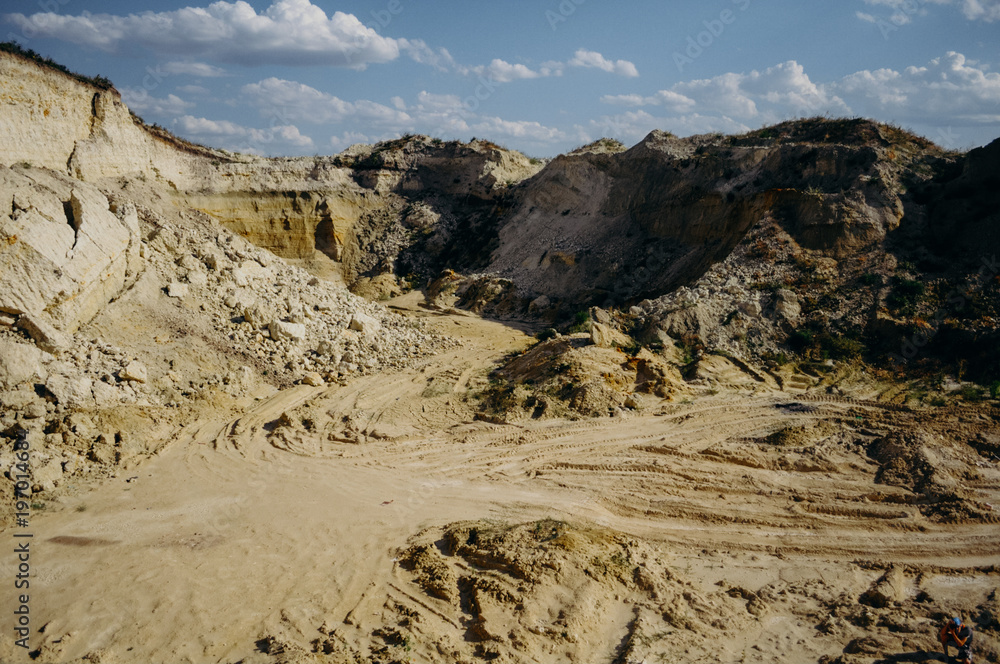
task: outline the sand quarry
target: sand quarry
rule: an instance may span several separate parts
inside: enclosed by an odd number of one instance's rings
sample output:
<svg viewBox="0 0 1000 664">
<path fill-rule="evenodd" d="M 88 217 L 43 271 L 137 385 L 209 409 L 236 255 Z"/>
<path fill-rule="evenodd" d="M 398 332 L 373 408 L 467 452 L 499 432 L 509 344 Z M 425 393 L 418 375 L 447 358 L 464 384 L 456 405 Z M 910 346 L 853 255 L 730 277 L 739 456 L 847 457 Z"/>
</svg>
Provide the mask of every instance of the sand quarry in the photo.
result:
<svg viewBox="0 0 1000 664">
<path fill-rule="evenodd" d="M 5 102 L 0 110 L 0 439 L 0 517 L 9 554 L 1 557 L 0 662 L 106 664 L 697 663 L 859 664 L 945 661 L 935 636 L 943 620 L 961 614 L 976 631 L 976 661 L 1000 663 L 1000 414 L 995 396 L 964 380 L 994 380 L 1000 282 L 996 270 L 995 178 L 1000 143 L 961 156 L 889 126 L 858 119 L 790 122 L 740 136 L 677 137 L 655 130 L 633 149 L 602 140 L 546 164 L 483 140 L 463 144 L 414 135 L 321 158 L 258 158 L 192 145 L 130 114 L 118 91 L 8 46 L 0 61 Z M 865 343 L 894 346 L 949 316 L 958 318 L 924 355 L 959 358 L 954 370 L 940 364 L 938 384 L 911 385 L 861 361 Z M 33 463 L 27 524 L 15 521 L 16 439 L 31 439 Z M 30 542 L 30 589 L 14 588 L 25 538 Z M 26 649 L 16 643 L 20 606 L 30 607 Z M 948 309 L 941 299 L 964 291 L 971 305 Z M 603 300 L 638 305 L 613 313 L 590 306 Z M 588 330 L 570 323 L 589 312 Z"/>
<path fill-rule="evenodd" d="M 33 516 L 31 605 L 35 662 L 810 662 L 941 661 L 935 627 L 954 612 L 976 621 L 979 661 L 996 661 L 1000 572 L 1000 472 L 995 444 L 967 445 L 973 431 L 997 430 L 996 410 L 955 409 L 924 414 L 869 403 L 724 393 L 665 405 L 647 415 L 501 425 L 475 420 L 473 394 L 498 358 L 534 342 L 526 331 L 466 314 L 425 310 L 416 292 L 388 304 L 465 342 L 400 372 L 361 377 L 344 386 L 261 388 L 234 417 L 194 421 L 149 460 L 102 483 L 78 483 Z M 0 661 L 29 661 L 5 632 Z M 951 491 L 953 499 L 922 503 L 922 494 Z M 0 558 L 0 574 L 14 576 L 12 556 Z"/>
</svg>

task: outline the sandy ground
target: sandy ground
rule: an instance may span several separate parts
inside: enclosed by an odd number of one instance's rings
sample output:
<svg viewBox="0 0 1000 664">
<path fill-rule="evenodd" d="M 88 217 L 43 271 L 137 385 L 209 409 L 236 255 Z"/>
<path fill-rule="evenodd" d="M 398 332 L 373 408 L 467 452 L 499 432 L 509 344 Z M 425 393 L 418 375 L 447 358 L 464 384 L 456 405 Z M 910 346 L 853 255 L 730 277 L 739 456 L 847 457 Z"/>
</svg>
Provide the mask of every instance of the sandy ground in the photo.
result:
<svg viewBox="0 0 1000 664">
<path fill-rule="evenodd" d="M 622 418 L 496 425 L 475 420 L 472 397 L 499 356 L 528 346 L 532 338 L 515 326 L 423 310 L 412 296 L 390 303 L 465 341 L 464 347 L 432 358 L 403 373 L 359 378 L 345 387 L 266 389 L 247 401 L 241 418 L 193 421 L 152 460 L 95 488 L 78 487 L 32 515 L 31 645 L 39 661 L 160 662 L 265 662 L 268 637 L 309 650 L 314 641 L 332 633 L 348 653 L 372 653 L 373 633 L 388 619 L 387 606 L 409 606 L 424 616 L 405 650 L 411 661 L 458 661 L 469 638 L 462 626 L 463 608 L 425 596 L 398 563 L 402 549 L 460 520 L 515 524 L 550 519 L 637 537 L 691 592 L 717 602 L 723 619 L 736 601 L 740 610 L 715 627 L 693 628 L 645 644 L 650 661 L 803 662 L 842 655 L 851 640 L 868 632 L 846 607 L 843 628 L 820 629 L 838 600 L 852 604 L 894 563 L 902 571 L 900 601 L 921 597 L 928 610 L 911 616 L 914 629 L 886 647 L 904 653 L 932 647 L 933 609 L 974 611 L 1000 585 L 1000 527 L 996 519 L 942 519 L 903 499 L 903 490 L 875 484 L 876 464 L 857 447 L 858 436 L 900 425 L 904 415 L 866 404 L 794 400 L 794 396 L 722 394 Z M 623 661 L 631 618 L 608 611 L 603 625 L 578 624 L 561 645 L 525 647 L 522 658 L 506 653 L 498 661 Z M 966 468 L 956 475 L 980 505 L 1000 505 L 1000 472 L 996 463 L 964 448 L 941 452 L 941 467 Z M 919 421 L 928 434 L 954 439 L 967 427 L 998 427 L 987 415 L 958 413 Z M 0 645 L 0 662 L 30 661 L 5 627 Z M 761 446 L 759 440 L 779 430 L 799 431 L 798 445 Z M 15 562 L 10 554 L 0 557 L 0 576 L 13 579 Z M 12 616 L 14 592 L 9 588 L 0 599 L 3 615 Z M 303 655 L 301 661 L 352 661 L 320 654 Z M 767 610 L 741 610 L 756 595 Z"/>
</svg>

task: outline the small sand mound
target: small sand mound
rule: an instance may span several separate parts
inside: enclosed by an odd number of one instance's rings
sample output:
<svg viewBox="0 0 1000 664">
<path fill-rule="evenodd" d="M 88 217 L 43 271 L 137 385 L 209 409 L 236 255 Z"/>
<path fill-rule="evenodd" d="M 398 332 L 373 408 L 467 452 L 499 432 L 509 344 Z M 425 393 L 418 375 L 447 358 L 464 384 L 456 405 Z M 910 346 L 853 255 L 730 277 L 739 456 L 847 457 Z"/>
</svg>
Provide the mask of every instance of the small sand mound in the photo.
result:
<svg viewBox="0 0 1000 664">
<path fill-rule="evenodd" d="M 422 533 L 400 556 L 402 601 L 386 603 L 385 617 L 391 628 L 381 626 L 371 632 L 370 659 L 379 662 L 405 661 L 407 655 L 419 660 L 522 662 L 527 661 L 615 662 L 640 661 L 677 641 L 696 643 L 707 642 L 734 626 L 753 619 L 742 598 L 721 592 L 711 597 L 704 596 L 673 572 L 660 554 L 649 545 L 615 531 L 571 525 L 560 521 L 544 520 L 512 526 L 485 521 L 463 522 Z"/>
</svg>

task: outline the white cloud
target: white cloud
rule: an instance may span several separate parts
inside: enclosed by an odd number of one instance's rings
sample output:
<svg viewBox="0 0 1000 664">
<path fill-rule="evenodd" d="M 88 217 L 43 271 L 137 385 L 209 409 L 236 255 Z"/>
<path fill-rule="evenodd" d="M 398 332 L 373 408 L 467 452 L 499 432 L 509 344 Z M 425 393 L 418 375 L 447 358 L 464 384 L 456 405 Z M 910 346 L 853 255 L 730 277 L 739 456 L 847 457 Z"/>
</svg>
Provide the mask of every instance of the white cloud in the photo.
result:
<svg viewBox="0 0 1000 664">
<path fill-rule="evenodd" d="M 963 0 L 962 7 L 964 15 L 970 20 L 982 20 L 986 22 L 991 22 L 1000 20 L 1000 0 Z"/>
<path fill-rule="evenodd" d="M 638 110 L 602 117 L 577 128 L 577 140 L 585 144 L 602 137 L 613 137 L 629 144 L 637 142 L 655 129 L 664 129 L 679 135 L 687 135 L 717 132 L 732 133 L 741 133 L 749 130 L 751 126 L 726 116 L 704 115 L 697 113 L 672 116 L 656 116 L 644 110 Z"/>
<path fill-rule="evenodd" d="M 996 122 L 1000 105 L 1000 74 L 988 72 L 983 66 L 968 60 L 960 53 L 951 52 L 920 67 L 909 67 L 901 71 L 886 69 L 859 71 L 825 87 L 847 100 L 855 111 L 867 115 L 923 124 L 945 125 L 950 124 L 975 124 Z"/>
<path fill-rule="evenodd" d="M 549 143 L 565 139 L 567 134 L 556 128 L 548 127 L 533 121 L 509 121 L 496 117 L 484 117 L 470 128 L 478 135 L 489 138 L 498 137 L 506 137 L 520 139 L 527 139 L 538 142 Z"/>
<path fill-rule="evenodd" d="M 693 99 L 673 90 L 662 90 L 654 95 L 647 97 L 635 94 L 621 95 L 607 95 L 601 98 L 602 102 L 607 104 L 637 107 L 648 106 L 663 106 L 674 112 L 688 112 L 694 110 L 697 104 Z"/>
<path fill-rule="evenodd" d="M 193 102 L 187 102 L 173 94 L 169 94 L 166 98 L 156 98 L 152 96 L 143 88 L 126 88 L 121 89 L 122 99 L 129 108 L 141 114 L 147 113 L 160 116 L 176 116 L 195 106 Z"/>
<path fill-rule="evenodd" d="M 843 101 L 812 82 L 801 65 L 793 60 L 764 70 L 747 73 L 727 73 L 712 78 L 681 82 L 666 90 L 662 90 L 651 96 L 631 95 L 606 96 L 601 99 L 604 103 L 636 107 L 659 106 L 672 113 L 683 114 L 698 113 L 710 117 L 738 118 L 744 121 L 757 120 L 777 120 L 788 114 L 844 113 L 850 110 Z"/>
<path fill-rule="evenodd" d="M 470 138 L 475 135 L 497 140 L 512 139 L 530 143 L 535 146 L 551 146 L 568 138 L 563 130 L 530 120 L 513 120 L 480 114 L 468 107 L 459 95 L 420 92 L 411 104 L 396 95 L 389 106 L 366 99 L 347 101 L 298 82 L 271 78 L 242 87 L 243 99 L 259 109 L 263 116 L 283 125 L 290 122 L 335 125 L 339 127 L 328 144 L 339 151 L 357 142 L 369 143 L 406 133 L 423 133 L 444 138 Z M 244 128 L 197 118 L 182 118 L 184 128 L 191 133 L 207 133 L 245 135 Z"/>
<path fill-rule="evenodd" d="M 522 64 L 512 64 L 500 59 L 495 59 L 487 66 L 474 68 L 470 71 L 478 75 L 484 75 L 499 83 L 505 83 L 520 79 L 533 79 L 543 76 L 542 72 L 535 71 Z"/>
<path fill-rule="evenodd" d="M 216 121 L 205 118 L 186 115 L 177 119 L 174 124 L 179 132 L 198 141 L 206 142 L 243 152 L 261 154 L 279 152 L 283 149 L 294 148 L 300 149 L 314 146 L 313 140 L 308 136 L 303 135 L 295 125 L 277 125 L 267 129 L 250 128 L 226 120 Z"/>
<path fill-rule="evenodd" d="M 227 136 L 246 136 L 250 130 L 245 127 L 226 120 L 215 121 L 204 118 L 194 117 L 189 115 L 185 115 L 177 119 L 176 124 L 181 131 L 191 134 L 198 135 Z"/>
<path fill-rule="evenodd" d="M 409 57 L 418 63 L 428 65 L 440 70 L 446 71 L 456 66 L 455 61 L 447 49 L 441 48 L 434 50 L 421 40 L 414 40 L 400 39 L 398 42 L 401 49 Z"/>
<path fill-rule="evenodd" d="M 568 62 L 548 61 L 533 69 L 523 64 L 513 64 L 501 59 L 494 59 L 490 64 L 471 67 L 454 65 L 459 74 L 487 77 L 491 82 L 506 83 L 518 80 L 563 76 L 567 67 L 595 68 L 624 77 L 637 77 L 639 73 L 634 64 L 624 60 L 610 61 L 598 52 L 579 49 Z"/>
<path fill-rule="evenodd" d="M 218 0 L 205 7 L 190 7 L 164 12 L 146 12 L 124 16 L 84 12 L 77 16 L 52 13 L 10 14 L 5 17 L 23 30 L 32 30 L 40 37 L 56 38 L 114 53 L 135 43 L 160 54 L 193 56 L 246 65 L 279 64 L 292 65 L 329 65 L 362 68 L 369 63 L 383 63 L 396 59 L 401 51 L 398 40 L 383 37 L 364 25 L 353 15 L 337 11 L 328 18 L 323 9 L 306 0 L 277 0 L 260 15 L 244 0 L 233 2 Z"/>
<path fill-rule="evenodd" d="M 589 51 L 585 49 L 578 49 L 574 56 L 567 64 L 571 66 L 591 68 L 595 68 L 624 77 L 638 77 L 639 73 L 635 65 L 629 61 L 623 60 L 612 61 L 607 59 L 601 54 L 595 51 Z"/>
<path fill-rule="evenodd" d="M 929 4 L 940 5 L 958 5 L 964 15 L 968 20 L 990 22 L 1000 20 L 1000 0 L 863 0 L 867 5 L 885 7 L 891 12 L 889 20 L 897 26 L 909 24 L 915 16 L 925 16 L 928 12 L 925 5 Z M 857 17 L 862 20 L 876 24 L 880 20 L 873 15 L 862 12 L 856 12 Z"/>
<path fill-rule="evenodd" d="M 740 131 L 797 117 L 827 114 L 838 116 L 860 115 L 886 121 L 902 122 L 918 131 L 928 132 L 935 141 L 944 126 L 1000 126 L 1000 74 L 990 72 L 985 65 L 968 60 L 960 53 L 950 52 L 919 67 L 911 66 L 899 71 L 891 69 L 863 70 L 826 83 L 813 82 L 799 63 L 792 60 L 761 71 L 723 74 L 709 79 L 685 81 L 651 95 L 634 94 L 608 95 L 601 98 L 602 103 L 636 109 L 602 118 L 580 128 L 588 136 L 597 133 L 635 141 L 654 128 L 666 129 L 679 134 Z M 661 109 L 661 113 L 649 112 L 645 108 Z"/>
<path fill-rule="evenodd" d="M 205 78 L 226 76 L 227 72 L 224 69 L 203 63 L 195 62 L 172 61 L 167 63 L 161 67 L 162 71 L 168 74 L 175 75 L 191 75 Z"/>
<path fill-rule="evenodd" d="M 253 84 L 244 85 L 241 92 L 264 116 L 290 122 L 333 123 L 349 120 L 360 120 L 383 127 L 403 127 L 411 124 L 412 118 L 404 111 L 367 100 L 349 102 L 301 83 L 271 77 Z"/>
<path fill-rule="evenodd" d="M 359 132 L 345 131 L 339 136 L 331 136 L 330 141 L 331 147 L 339 152 L 352 145 L 359 144 L 369 144 L 378 142 L 365 134 Z"/>
</svg>

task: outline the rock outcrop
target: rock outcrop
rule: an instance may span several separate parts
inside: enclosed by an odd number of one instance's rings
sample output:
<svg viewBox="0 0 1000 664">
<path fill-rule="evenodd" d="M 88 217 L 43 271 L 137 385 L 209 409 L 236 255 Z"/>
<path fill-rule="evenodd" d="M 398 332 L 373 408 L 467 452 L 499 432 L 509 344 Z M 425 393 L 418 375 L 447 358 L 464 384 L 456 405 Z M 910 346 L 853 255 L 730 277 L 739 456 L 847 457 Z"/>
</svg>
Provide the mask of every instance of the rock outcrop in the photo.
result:
<svg viewBox="0 0 1000 664">
<path fill-rule="evenodd" d="M 10 169 L 0 165 L 0 210 L 10 211 L 0 216 L 0 310 L 13 315 L 28 315 L 26 329 L 41 343 L 51 343 L 53 335 L 45 331 L 48 326 L 71 333 L 90 319 L 137 277 L 141 268 L 139 222 L 133 205 L 112 208 L 106 196 L 93 186 L 71 178 L 36 169 Z"/>
<path fill-rule="evenodd" d="M 853 140 L 855 134 L 879 126 L 867 121 L 853 121 L 845 128 L 829 123 L 844 135 L 816 136 L 794 134 L 780 141 L 753 134 L 744 137 L 700 136 L 683 139 L 656 130 L 630 150 L 615 153 L 584 150 L 555 159 L 540 173 L 514 189 L 512 210 L 500 219 L 499 242 L 487 269 L 513 281 L 530 294 L 582 304 L 617 304 L 660 295 L 696 279 L 715 263 L 725 258 L 754 225 L 766 217 L 774 218 L 800 246 L 838 259 L 879 243 L 900 224 L 904 208 L 894 180 L 899 169 L 890 158 L 895 138 L 878 135 L 875 144 Z M 913 158 L 921 163 L 940 158 L 940 150 L 924 145 L 924 152 Z M 788 125 L 770 131 L 788 132 Z"/>
</svg>

